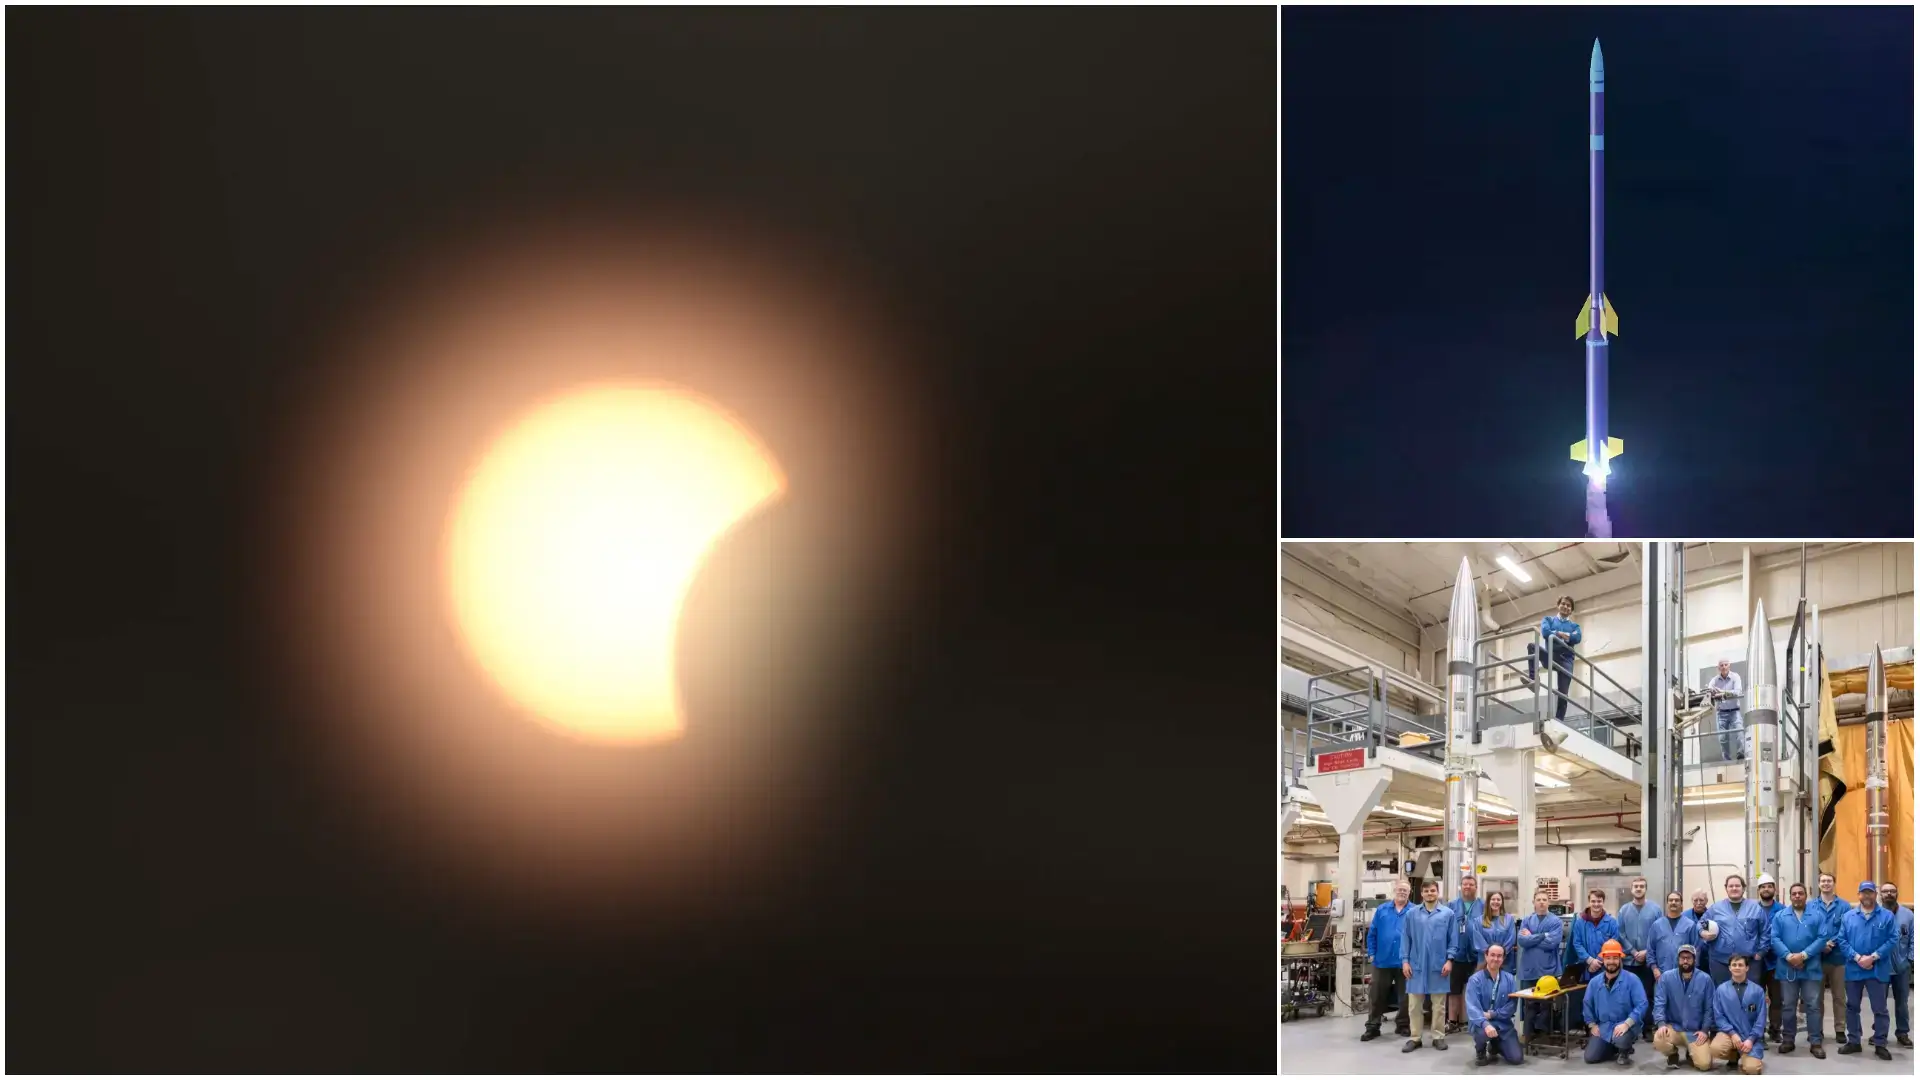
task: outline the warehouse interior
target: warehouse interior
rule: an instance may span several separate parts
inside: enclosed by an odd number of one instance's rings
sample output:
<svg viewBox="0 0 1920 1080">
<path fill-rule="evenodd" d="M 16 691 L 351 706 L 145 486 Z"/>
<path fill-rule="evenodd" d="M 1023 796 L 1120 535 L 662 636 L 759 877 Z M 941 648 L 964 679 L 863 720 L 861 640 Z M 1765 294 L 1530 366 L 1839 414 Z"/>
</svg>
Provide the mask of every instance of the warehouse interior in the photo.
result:
<svg viewBox="0 0 1920 1080">
<path fill-rule="evenodd" d="M 1852 885 L 1875 871 L 1913 897 L 1913 545 L 1909 543 L 1349 543 L 1285 544 L 1281 550 L 1282 1072 L 1474 1071 L 1472 1043 L 1461 1036 L 1450 1053 L 1398 1054 L 1399 1041 L 1359 1042 L 1370 980 L 1364 945 L 1366 922 L 1398 881 L 1455 883 L 1466 872 L 1511 898 L 1544 887 L 1568 919 L 1588 888 L 1606 888 L 1611 909 L 1643 875 L 1653 896 L 1701 890 L 1718 900 L 1727 873 L 1812 884 L 1823 870 Z M 1551 678 L 1530 678 L 1529 651 L 1541 649 L 1540 621 L 1570 596 L 1583 632 L 1563 706 L 1554 701 Z M 1738 733 L 1717 732 L 1707 688 L 1724 659 L 1750 689 L 1769 654 L 1778 708 L 1752 710 Z M 1893 1061 L 1768 1056 L 1766 1071 L 1913 1071 L 1913 1050 L 1900 1048 Z M 1586 1068 L 1576 1050 L 1570 1060 L 1528 1054 L 1528 1071 Z M 1449 811 L 1473 822 L 1464 839 L 1448 836 Z M 1664 1071 L 1664 1057 L 1647 1053 L 1634 1070 Z"/>
</svg>

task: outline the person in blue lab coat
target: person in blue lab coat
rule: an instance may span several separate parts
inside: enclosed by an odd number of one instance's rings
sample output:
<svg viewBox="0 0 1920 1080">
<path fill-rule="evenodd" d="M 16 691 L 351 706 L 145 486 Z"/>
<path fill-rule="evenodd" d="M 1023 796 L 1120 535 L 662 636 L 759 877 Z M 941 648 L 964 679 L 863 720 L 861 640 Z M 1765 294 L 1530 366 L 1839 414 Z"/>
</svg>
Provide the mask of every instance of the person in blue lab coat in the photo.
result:
<svg viewBox="0 0 1920 1080">
<path fill-rule="evenodd" d="M 1886 994 L 1892 975 L 1892 956 L 1897 945 L 1897 929 L 1893 915 L 1880 905 L 1877 885 L 1870 881 L 1862 881 L 1858 887 L 1859 905 L 1843 917 L 1839 938 L 1847 963 L 1846 969 L 1849 1040 L 1839 1051 L 1843 1055 L 1863 1052 L 1859 1041 L 1863 1028 L 1860 1013 L 1861 997 L 1870 999 L 1874 1019 L 1874 1033 L 1871 1040 L 1876 1056 L 1884 1060 L 1892 1060 L 1886 1045 L 1888 1021 Z"/>
<path fill-rule="evenodd" d="M 1402 880 L 1395 883 L 1393 902 L 1376 907 L 1369 922 L 1366 941 L 1369 957 L 1374 969 L 1370 995 L 1369 1016 L 1360 1041 L 1368 1041 L 1379 1037 L 1383 1014 L 1391 1007 L 1397 1014 L 1395 1033 L 1404 1037 L 1409 1034 L 1409 1019 L 1405 991 L 1405 978 L 1402 971 L 1402 924 L 1411 907 L 1409 885 Z"/>
<path fill-rule="evenodd" d="M 1767 1019 L 1767 998 L 1764 990 L 1756 983 L 1748 980 L 1749 956 L 1737 952 L 1729 960 L 1729 979 L 1714 991 L 1714 1023 L 1717 1030 L 1710 1044 L 1710 1056 L 1713 1060 L 1736 1061 L 1741 1072 L 1750 1075 L 1762 1073 L 1764 1066 L 1764 1035 Z"/>
<path fill-rule="evenodd" d="M 1774 913 L 1770 931 L 1776 965 L 1774 986 L 1780 990 L 1781 1015 L 1770 1023 L 1783 1033 L 1779 1049 L 1783 1055 L 1794 1051 L 1799 1008 L 1804 1005 L 1811 1055 L 1824 1059 L 1822 1006 L 1823 974 L 1821 955 L 1829 936 L 1826 920 L 1818 908 L 1809 906 L 1805 884 L 1796 883 L 1789 887 L 1789 904 Z"/>
<path fill-rule="evenodd" d="M 1694 966 L 1698 968 L 1701 949 L 1695 933 L 1696 927 L 1685 911 L 1681 893 L 1673 891 L 1667 894 L 1664 909 L 1652 919 L 1648 929 L 1649 953 L 1649 967 L 1656 983 L 1667 972 L 1675 968 L 1678 947 L 1684 943 L 1694 945 Z"/>
<path fill-rule="evenodd" d="M 1714 924 L 1712 930 L 1700 929 L 1698 938 L 1708 948 L 1709 970 L 1716 984 L 1724 983 L 1730 976 L 1728 962 L 1733 955 L 1747 956 L 1750 972 L 1770 943 L 1770 932 L 1766 917 L 1759 904 L 1745 894 L 1745 878 L 1738 873 L 1725 878 L 1726 899 L 1710 905 L 1705 918 Z"/>
<path fill-rule="evenodd" d="M 1767 945 L 1749 969 L 1749 979 L 1758 983 L 1767 994 L 1769 1005 L 1769 1028 L 1767 1035 L 1768 1041 L 1778 1041 L 1778 1027 L 1780 1020 L 1780 988 L 1775 977 L 1776 957 L 1771 944 L 1771 926 L 1774 915 L 1787 905 L 1777 898 L 1780 889 L 1771 874 L 1763 873 L 1756 879 L 1757 902 L 1768 925 Z"/>
<path fill-rule="evenodd" d="M 1505 956 L 1510 959 L 1515 958 L 1516 919 L 1508 911 L 1504 894 L 1496 890 L 1488 894 L 1480 919 L 1472 925 L 1475 952 L 1483 967 L 1486 950 L 1490 945 L 1498 944 L 1504 947 Z M 1513 974 L 1517 967 L 1517 960 L 1507 965 L 1508 974 Z"/>
<path fill-rule="evenodd" d="M 1667 1055 L 1669 1069 L 1677 1069 L 1684 1053 L 1699 1072 L 1710 1069 L 1710 1041 L 1714 1031 L 1712 1003 L 1713 985 L 1709 976 L 1696 968 L 1698 948 L 1691 941 L 1677 944 L 1671 966 L 1664 968 L 1656 987 L 1652 1008 L 1652 1043 L 1656 1051 Z"/>
<path fill-rule="evenodd" d="M 1563 971 L 1562 955 L 1564 928 L 1560 916 L 1549 911 L 1549 894 L 1543 889 L 1534 894 L 1533 913 L 1520 920 L 1515 930 L 1515 946 L 1519 950 L 1518 979 L 1521 989 L 1530 989 L 1541 977 L 1551 975 L 1558 979 Z M 1556 1002 L 1528 1001 L 1526 1013 L 1526 1030 L 1529 1038 L 1554 1029 L 1552 1018 Z"/>
<path fill-rule="evenodd" d="M 1572 620 L 1574 601 L 1570 596 L 1563 596 L 1558 600 L 1556 613 L 1544 617 L 1540 625 L 1540 632 L 1557 680 L 1558 692 L 1554 695 L 1555 719 L 1564 721 L 1568 690 L 1572 677 L 1575 652 L 1574 648 L 1582 642 L 1581 626 Z M 1529 678 L 1534 676 L 1533 657 L 1540 646 L 1530 646 Z"/>
<path fill-rule="evenodd" d="M 1823 994 L 1822 999 L 1823 1014 L 1832 1018 L 1838 1042 L 1847 1042 L 1845 1027 L 1846 1021 L 1845 960 L 1844 951 L 1838 947 L 1839 927 L 1850 906 L 1837 893 L 1834 874 L 1822 873 L 1818 879 L 1818 894 L 1810 899 L 1809 907 L 1818 910 L 1826 926 L 1829 941 L 1822 947 Z"/>
<path fill-rule="evenodd" d="M 1587 982 L 1584 994 L 1583 1014 L 1590 1035 L 1585 1048 L 1585 1062 L 1593 1064 L 1612 1059 L 1624 1068 L 1631 1066 L 1633 1048 L 1650 1007 L 1638 978 L 1621 971 L 1625 953 L 1618 940 L 1609 940 L 1599 949 L 1600 973 Z"/>
<path fill-rule="evenodd" d="M 1641 980 L 1643 989 L 1651 1000 L 1654 983 L 1651 960 L 1650 939 L 1651 924 L 1659 915 L 1659 905 L 1647 903 L 1648 883 L 1646 877 L 1636 877 L 1630 882 L 1631 900 L 1622 905 L 1615 915 L 1620 931 L 1620 939 L 1626 952 L 1624 968 Z"/>
<path fill-rule="evenodd" d="M 1465 874 L 1460 883 L 1461 895 L 1448 904 L 1458 916 L 1449 985 L 1449 1030 L 1465 1030 L 1464 993 L 1466 982 L 1478 965 L 1479 957 L 1475 945 L 1474 928 L 1484 912 L 1484 901 L 1478 897 L 1478 878 L 1472 874 Z"/>
<path fill-rule="evenodd" d="M 1422 904 L 1410 910 L 1402 923 L 1402 970 L 1406 983 L 1411 1024 L 1410 1037 L 1403 1047 L 1403 1053 L 1421 1048 L 1423 1026 L 1430 1004 L 1434 1049 L 1445 1050 L 1445 1018 L 1458 918 L 1453 908 L 1438 905 L 1439 883 L 1429 879 L 1422 884 Z"/>
<path fill-rule="evenodd" d="M 1471 976 L 1465 989 L 1465 1008 L 1476 1051 L 1475 1065 L 1491 1064 L 1496 1053 L 1510 1065 L 1522 1065 L 1523 1055 L 1513 1021 L 1516 1003 L 1511 995 L 1518 991 L 1517 981 L 1511 972 L 1504 969 L 1505 947 L 1496 942 L 1488 945 L 1484 953 L 1484 968 Z"/>
<path fill-rule="evenodd" d="M 1605 910 L 1605 893 L 1603 889 L 1595 888 L 1588 891 L 1588 907 L 1575 918 L 1571 926 L 1573 961 L 1581 981 L 1589 981 L 1603 969 L 1600 951 L 1606 942 L 1619 940 L 1620 932 L 1617 920 Z"/>
<path fill-rule="evenodd" d="M 1896 947 L 1893 959 L 1893 976 L 1890 984 L 1893 997 L 1893 1022 L 1897 1040 L 1902 1047 L 1913 1046 L 1910 1034 L 1911 978 L 1914 961 L 1914 909 L 1898 904 L 1897 886 L 1891 882 L 1883 882 L 1880 894 L 1882 907 L 1895 915 Z"/>
</svg>

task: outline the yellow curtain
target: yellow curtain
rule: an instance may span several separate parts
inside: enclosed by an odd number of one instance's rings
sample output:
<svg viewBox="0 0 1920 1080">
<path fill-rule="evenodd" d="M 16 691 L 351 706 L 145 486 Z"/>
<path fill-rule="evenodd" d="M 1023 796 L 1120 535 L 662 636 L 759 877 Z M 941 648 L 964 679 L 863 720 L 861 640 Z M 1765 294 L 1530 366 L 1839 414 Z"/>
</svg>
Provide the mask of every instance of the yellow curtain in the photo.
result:
<svg viewBox="0 0 1920 1080">
<path fill-rule="evenodd" d="M 1870 877 L 1866 838 L 1866 725 L 1835 728 L 1835 753 L 1822 760 L 1822 771 L 1835 774 L 1847 786 L 1835 812 L 1833 827 L 1822 841 L 1822 866 L 1835 874 L 1837 892 L 1852 902 L 1859 882 Z M 1914 726 L 1910 719 L 1886 723 L 1889 830 L 1889 874 L 1903 898 L 1913 895 L 1914 753 Z"/>
</svg>

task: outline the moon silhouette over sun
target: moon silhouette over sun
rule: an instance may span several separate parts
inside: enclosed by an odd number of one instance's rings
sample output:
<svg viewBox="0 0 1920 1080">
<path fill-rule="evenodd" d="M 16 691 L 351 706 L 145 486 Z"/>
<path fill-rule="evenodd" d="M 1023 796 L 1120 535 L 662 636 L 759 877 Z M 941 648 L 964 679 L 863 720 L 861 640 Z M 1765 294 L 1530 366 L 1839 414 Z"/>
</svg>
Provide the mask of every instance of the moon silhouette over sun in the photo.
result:
<svg viewBox="0 0 1920 1080">
<path fill-rule="evenodd" d="M 484 449 L 454 501 L 444 540 L 445 578 L 452 621 L 469 656 L 508 699 L 543 721 L 587 741 L 635 744 L 678 738 L 684 723 L 675 673 L 675 642 L 682 601 L 712 546 L 737 522 L 784 493 L 785 476 L 757 439 L 723 410 L 698 396 L 664 385 L 618 384 L 583 387 L 530 409 Z"/>
</svg>

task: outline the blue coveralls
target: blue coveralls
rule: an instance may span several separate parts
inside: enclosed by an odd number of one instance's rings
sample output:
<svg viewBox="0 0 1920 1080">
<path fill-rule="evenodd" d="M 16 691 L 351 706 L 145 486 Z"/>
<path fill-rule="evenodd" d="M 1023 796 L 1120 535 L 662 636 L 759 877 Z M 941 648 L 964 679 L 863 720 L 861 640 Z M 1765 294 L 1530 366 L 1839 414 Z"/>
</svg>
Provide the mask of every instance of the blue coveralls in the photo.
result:
<svg viewBox="0 0 1920 1080">
<path fill-rule="evenodd" d="M 1564 927 L 1560 916 L 1550 913 L 1544 916 L 1530 914 L 1520 919 L 1515 929 L 1515 945 L 1519 952 L 1517 966 L 1518 980 L 1522 989 L 1531 988 L 1540 977 L 1552 974 L 1557 980 L 1565 968 L 1562 959 Z M 1526 1021 L 1529 1034 L 1539 1034 L 1551 1029 L 1550 1017 L 1553 1002 L 1531 1001 L 1527 1003 Z M 1528 930 L 1529 934 L 1519 935 L 1520 928 Z"/>
<path fill-rule="evenodd" d="M 1725 898 L 1709 906 L 1705 916 L 1717 925 L 1719 933 L 1715 940 L 1708 942 L 1710 972 L 1716 984 L 1724 983 L 1730 976 L 1726 965 L 1733 955 L 1746 955 L 1749 959 L 1749 979 L 1761 953 L 1770 945 L 1770 931 L 1765 915 L 1757 901 L 1744 896 L 1737 908 Z"/>
<path fill-rule="evenodd" d="M 1914 962 L 1914 908 L 1901 904 L 1894 913 L 1896 921 L 1896 946 L 1891 984 L 1893 999 L 1893 1024 L 1896 1035 L 1910 1036 L 1911 979 Z"/>
<path fill-rule="evenodd" d="M 1609 984 L 1604 970 L 1588 981 L 1584 993 L 1583 1017 L 1589 1025 L 1599 1025 L 1601 1035 L 1587 1039 L 1585 1054 L 1586 1063 L 1596 1063 L 1612 1059 L 1617 1055 L 1630 1056 L 1650 1006 L 1639 980 L 1623 969 Z M 1616 1035 L 1613 1029 L 1624 1020 L 1632 1022 L 1624 1033 Z"/>
<path fill-rule="evenodd" d="M 1829 940 L 1836 943 L 1834 948 L 1824 951 L 1822 958 L 1823 981 L 1838 978 L 1838 986 L 1829 988 L 1823 992 L 1822 1003 L 1823 1011 L 1828 1007 L 1830 993 L 1832 1020 L 1839 1042 L 1846 1043 L 1844 973 L 1842 969 L 1845 962 L 1844 950 L 1837 943 L 1841 925 L 1849 906 L 1837 896 L 1830 904 L 1817 896 L 1809 899 L 1809 909 L 1819 909 Z"/>
<path fill-rule="evenodd" d="M 1680 944 L 1693 944 L 1696 950 L 1696 969 L 1700 966 L 1698 962 L 1702 944 L 1698 941 L 1695 925 L 1685 912 L 1671 921 L 1662 911 L 1650 924 L 1648 936 L 1649 944 L 1649 957 L 1652 967 L 1657 969 L 1659 977 L 1664 977 L 1665 973 L 1677 969 L 1677 952 Z"/>
<path fill-rule="evenodd" d="M 1589 961 L 1598 957 L 1607 940 L 1620 940 L 1621 932 L 1617 921 L 1612 914 L 1604 914 L 1597 924 L 1589 921 L 1587 914 L 1584 910 L 1574 920 L 1572 926 L 1572 948 L 1574 965 L 1578 968 L 1578 976 L 1582 982 L 1599 977 L 1600 972 L 1589 971 Z"/>
<path fill-rule="evenodd" d="M 1798 1007 L 1804 1006 L 1807 1018 L 1808 1042 L 1817 1047 L 1823 1042 L 1823 1018 L 1821 996 L 1824 969 L 1821 963 L 1821 949 L 1829 937 L 1826 921 L 1818 908 L 1810 904 L 1799 913 L 1789 905 L 1775 912 L 1770 929 L 1775 961 L 1775 979 L 1781 1001 L 1780 1014 L 1775 1020 L 1784 1042 L 1791 1043 L 1796 1038 Z M 1802 953 L 1806 955 L 1803 966 L 1796 969 L 1788 961 L 1788 957 Z"/>
<path fill-rule="evenodd" d="M 1397 1012 L 1396 1030 L 1404 1030 L 1409 1023 L 1402 970 L 1402 926 L 1405 916 L 1415 905 L 1410 903 L 1399 909 L 1391 902 L 1376 908 L 1369 922 L 1366 943 L 1368 954 L 1375 971 L 1367 1027 L 1377 1032 L 1384 1012 L 1391 1008 Z"/>
<path fill-rule="evenodd" d="M 1470 978 L 1464 991 L 1466 1016 L 1477 1054 L 1486 1054 L 1495 1050 L 1509 1064 L 1522 1064 L 1523 1056 L 1513 1021 L 1516 1001 L 1509 996 L 1519 989 L 1513 974 L 1503 968 L 1496 981 L 1484 970 L 1475 972 Z M 1488 1023 L 1495 1028 L 1498 1037 L 1490 1041 L 1485 1032 Z"/>
<path fill-rule="evenodd" d="M 1505 959 L 1503 970 L 1510 972 L 1518 969 L 1515 941 L 1517 926 L 1515 918 L 1510 914 L 1503 914 L 1492 920 L 1491 925 L 1483 925 L 1485 919 L 1476 920 L 1471 923 L 1474 951 L 1478 962 L 1483 963 L 1489 946 L 1497 944 L 1503 947 Z"/>
<path fill-rule="evenodd" d="M 1690 1043 L 1697 1032 L 1705 1032 L 1710 1038 L 1714 1030 L 1712 1011 L 1712 995 L 1715 988 L 1707 974 L 1696 967 L 1689 978 L 1683 979 L 1677 966 L 1671 969 L 1665 969 L 1657 984 L 1652 1009 L 1652 1032 L 1670 1026 Z"/>
<path fill-rule="evenodd" d="M 1653 982 L 1651 971 L 1652 952 L 1650 945 L 1651 923 L 1657 918 L 1665 918 L 1660 908 L 1652 903 L 1635 904 L 1629 900 L 1615 914 L 1621 933 L 1620 941 L 1626 954 L 1622 967 L 1640 979 L 1650 1000 L 1652 996 Z M 1643 963 L 1634 959 L 1637 951 L 1647 951 L 1649 960 Z"/>
<path fill-rule="evenodd" d="M 1764 1059 L 1764 1036 L 1767 1019 L 1767 1001 L 1764 989 L 1750 979 L 1740 984 L 1730 979 L 1714 991 L 1714 1023 L 1718 1033 L 1728 1035 L 1733 1042 L 1736 1055 Z M 1752 1050 L 1740 1051 L 1737 1044 L 1746 1039 L 1752 1039 Z"/>
<path fill-rule="evenodd" d="M 1896 922 L 1892 913 L 1876 904 L 1871 916 L 1865 915 L 1856 907 L 1849 910 L 1842 922 L 1838 949 L 1845 951 L 1849 1042 L 1857 1044 L 1864 1029 L 1859 1015 L 1862 995 L 1869 999 L 1874 1017 L 1874 1033 L 1870 1043 L 1875 1046 L 1885 1046 L 1889 1019 L 1886 1001 L 1887 991 L 1893 972 L 1892 956 L 1898 944 Z M 1862 968 L 1853 958 L 1857 955 L 1870 955 L 1876 961 L 1871 969 Z"/>
<path fill-rule="evenodd" d="M 1484 899 L 1477 899 L 1470 901 L 1457 897 L 1445 905 L 1456 913 L 1455 940 L 1449 957 L 1454 963 L 1454 972 L 1450 979 L 1449 994 L 1453 985 L 1461 986 L 1463 992 L 1465 982 L 1479 961 L 1474 932 L 1484 911 Z"/>
<path fill-rule="evenodd" d="M 1418 995 L 1436 996 L 1443 1000 L 1450 991 L 1449 976 L 1442 970 L 1454 948 L 1458 917 L 1450 907 L 1436 905 L 1430 910 L 1424 904 L 1410 909 L 1402 923 L 1402 962 L 1411 969 L 1407 979 L 1406 992 L 1409 996 Z M 1433 1033 L 1436 1039 L 1444 1038 L 1445 1004 L 1438 1008 L 1441 1027 Z M 1420 1003 L 1409 1001 L 1409 1014 L 1419 1016 Z M 1422 1020 L 1415 1019 L 1413 1031 L 1419 1031 Z"/>
<path fill-rule="evenodd" d="M 1549 647 L 1552 666 L 1557 676 L 1558 695 L 1554 698 L 1555 719 L 1564 721 L 1567 702 L 1566 695 L 1571 682 L 1575 652 L 1573 648 L 1582 642 L 1582 634 L 1579 624 L 1570 619 L 1564 619 L 1555 614 L 1550 614 L 1542 619 L 1540 630 Z M 1563 631 L 1569 634 L 1568 641 L 1562 641 L 1553 635 Z M 1529 674 L 1533 677 L 1534 667 L 1530 656 Z"/>
</svg>

